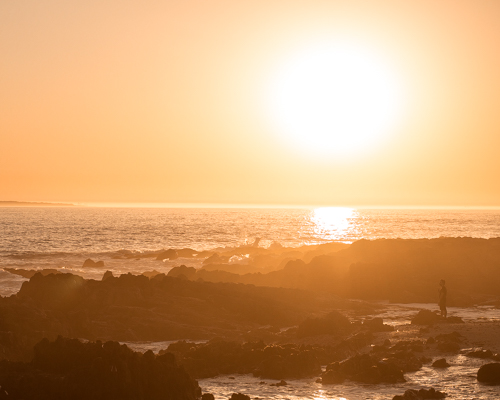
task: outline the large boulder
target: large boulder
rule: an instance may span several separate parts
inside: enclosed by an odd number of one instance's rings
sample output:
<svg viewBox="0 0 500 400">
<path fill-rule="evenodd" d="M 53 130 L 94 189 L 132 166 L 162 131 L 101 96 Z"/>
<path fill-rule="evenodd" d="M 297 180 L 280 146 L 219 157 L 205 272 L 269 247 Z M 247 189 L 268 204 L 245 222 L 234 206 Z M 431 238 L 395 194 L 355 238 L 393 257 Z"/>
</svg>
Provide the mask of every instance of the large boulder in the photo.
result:
<svg viewBox="0 0 500 400">
<path fill-rule="evenodd" d="M 311 318 L 306 320 L 299 324 L 297 334 L 299 338 L 328 334 L 337 334 L 350 331 L 352 328 L 351 324 L 348 318 L 336 311 L 333 311 L 325 316 L 318 318 Z"/>
<path fill-rule="evenodd" d="M 477 380 L 484 383 L 493 384 L 500 384 L 500 363 L 489 363 L 480 367 L 477 374 Z"/>
<path fill-rule="evenodd" d="M 443 359 L 439 359 L 433 362 L 432 367 L 437 368 L 446 368 L 450 366 L 450 365 L 446 360 L 445 358 L 441 358 Z"/>
<path fill-rule="evenodd" d="M 466 356 L 476 358 L 487 359 L 491 359 L 495 361 L 500 361 L 500 354 L 496 353 L 494 353 L 490 350 L 488 350 L 480 348 L 477 348 L 472 351 L 466 353 Z"/>
<path fill-rule="evenodd" d="M 412 318 L 411 322 L 412 324 L 421 325 L 432 325 L 438 322 L 440 318 L 441 317 L 437 314 L 429 310 L 421 310 Z"/>
<path fill-rule="evenodd" d="M 322 384 L 332 384 L 341 383 L 345 379 L 371 384 L 405 382 L 402 370 L 395 364 L 387 360 L 378 361 L 367 354 L 356 355 L 340 363 L 334 363 L 327 366 L 327 370 L 322 376 Z"/>
<path fill-rule="evenodd" d="M 437 343 L 437 347 L 441 352 L 454 353 L 459 351 L 461 347 L 460 343 L 462 339 L 462 335 L 456 331 L 446 334 L 440 334 L 435 337 Z"/>
<path fill-rule="evenodd" d="M 82 266 L 82 268 L 102 268 L 105 266 L 104 261 L 99 261 L 95 262 L 91 259 L 90 258 L 85 260 Z"/>
<path fill-rule="evenodd" d="M 250 397 L 247 395 L 240 393 L 233 393 L 230 398 L 230 400 L 250 400 Z"/>
<path fill-rule="evenodd" d="M 197 383 L 184 370 L 176 364 L 175 357 L 171 354 L 156 356 L 150 351 L 143 354 L 133 352 L 127 346 L 114 342 L 101 343 L 100 341 L 83 343 L 76 339 L 66 339 L 59 337 L 54 342 L 44 339 L 35 346 L 33 362 L 29 363 L 17 363 L 4 361 L 0 363 L 0 383 L 2 390 L 8 392 L 8 398 L 31 400 L 68 399 L 81 400 L 88 399 L 133 400 L 138 399 L 179 400 L 197 400 L 201 395 L 201 391 Z"/>
</svg>

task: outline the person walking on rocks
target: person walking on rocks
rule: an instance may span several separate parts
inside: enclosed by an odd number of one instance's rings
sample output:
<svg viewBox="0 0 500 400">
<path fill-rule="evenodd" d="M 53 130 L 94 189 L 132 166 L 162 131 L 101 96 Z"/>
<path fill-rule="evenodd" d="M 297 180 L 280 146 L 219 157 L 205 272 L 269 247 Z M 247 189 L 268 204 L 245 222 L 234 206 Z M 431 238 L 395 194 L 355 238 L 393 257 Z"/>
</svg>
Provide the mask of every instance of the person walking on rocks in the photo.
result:
<svg viewBox="0 0 500 400">
<path fill-rule="evenodd" d="M 440 308 L 441 312 L 441 316 L 445 318 L 447 317 L 447 310 L 446 306 L 447 298 L 447 289 L 445 285 L 445 280 L 442 279 L 439 283 L 440 287 L 438 292 L 439 294 L 439 299 L 438 304 Z"/>
</svg>

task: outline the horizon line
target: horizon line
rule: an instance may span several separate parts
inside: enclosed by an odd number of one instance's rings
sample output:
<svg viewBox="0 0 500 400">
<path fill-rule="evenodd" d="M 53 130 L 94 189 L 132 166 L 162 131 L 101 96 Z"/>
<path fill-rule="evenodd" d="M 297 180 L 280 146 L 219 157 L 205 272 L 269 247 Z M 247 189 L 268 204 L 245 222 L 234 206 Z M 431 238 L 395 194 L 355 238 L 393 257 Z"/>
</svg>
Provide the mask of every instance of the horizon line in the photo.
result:
<svg viewBox="0 0 500 400">
<path fill-rule="evenodd" d="M 306 209 L 329 208 L 358 209 L 373 209 L 430 210 L 500 210 L 500 205 L 492 206 L 464 205 L 368 205 L 364 204 L 352 205 L 340 204 L 336 205 L 320 204 L 293 204 L 239 203 L 195 203 L 191 202 L 181 203 L 155 202 L 79 202 L 67 203 L 59 201 L 55 202 L 47 201 L 17 201 L 20 203 L 34 203 L 34 208 L 38 204 L 44 203 L 53 207 L 57 205 L 65 207 L 69 205 L 76 207 L 115 208 L 188 208 L 196 209 L 210 208 L 219 209 L 227 208 L 268 209 Z"/>
</svg>

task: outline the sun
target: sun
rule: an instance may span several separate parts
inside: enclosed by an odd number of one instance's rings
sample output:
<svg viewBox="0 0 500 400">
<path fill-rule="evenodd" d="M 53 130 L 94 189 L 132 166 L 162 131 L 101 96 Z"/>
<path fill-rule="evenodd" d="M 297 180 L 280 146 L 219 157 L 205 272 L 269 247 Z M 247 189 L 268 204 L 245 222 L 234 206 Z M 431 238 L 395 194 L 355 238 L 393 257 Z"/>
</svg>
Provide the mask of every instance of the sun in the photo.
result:
<svg viewBox="0 0 500 400">
<path fill-rule="evenodd" d="M 366 48 L 344 43 L 323 43 L 301 50 L 284 62 L 271 79 L 270 90 L 268 97 L 269 113 L 277 131 L 285 136 L 286 141 L 301 151 L 316 156 L 349 157 L 356 153 L 362 153 L 375 147 L 388 133 L 397 121 L 401 110 L 401 90 L 395 73 L 378 57 Z"/>
</svg>

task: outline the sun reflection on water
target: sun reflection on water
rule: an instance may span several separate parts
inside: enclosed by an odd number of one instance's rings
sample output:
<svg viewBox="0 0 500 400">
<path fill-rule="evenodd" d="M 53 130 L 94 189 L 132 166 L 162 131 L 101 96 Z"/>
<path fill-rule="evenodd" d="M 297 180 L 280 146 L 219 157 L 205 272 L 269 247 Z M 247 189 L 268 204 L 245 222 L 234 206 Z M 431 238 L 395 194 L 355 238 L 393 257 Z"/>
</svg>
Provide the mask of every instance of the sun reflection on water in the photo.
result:
<svg viewBox="0 0 500 400">
<path fill-rule="evenodd" d="M 312 210 L 311 221 L 314 225 L 314 232 L 316 235 L 326 239 L 335 240 L 340 240 L 345 239 L 351 236 L 350 234 L 355 227 L 355 221 L 359 216 L 357 211 L 353 208 L 335 207 L 323 207 Z"/>
</svg>

